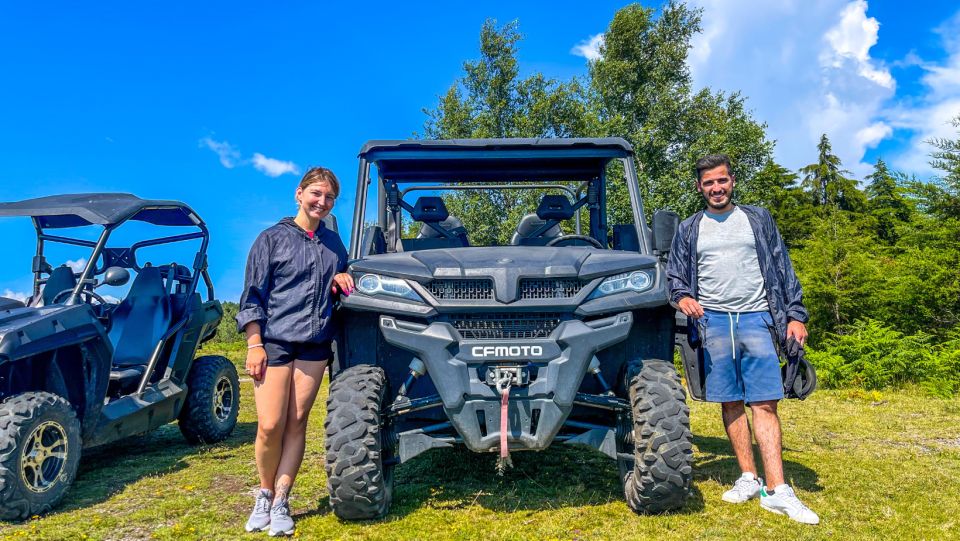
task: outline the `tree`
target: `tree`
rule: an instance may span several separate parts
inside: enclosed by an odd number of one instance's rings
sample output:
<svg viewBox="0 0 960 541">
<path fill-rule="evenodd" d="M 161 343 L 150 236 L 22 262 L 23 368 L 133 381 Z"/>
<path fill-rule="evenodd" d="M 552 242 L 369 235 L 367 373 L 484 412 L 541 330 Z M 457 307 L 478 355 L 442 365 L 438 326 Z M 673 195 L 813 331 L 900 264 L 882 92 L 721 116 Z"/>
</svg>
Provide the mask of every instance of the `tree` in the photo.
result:
<svg viewBox="0 0 960 541">
<path fill-rule="evenodd" d="M 464 62 L 464 76 L 453 84 L 440 101 L 436 110 L 424 110 L 428 117 L 425 127 L 425 135 L 431 138 L 572 137 L 589 135 L 596 127 L 596 122 L 591 123 L 581 83 L 575 79 L 565 83 L 546 78 L 539 72 L 520 80 L 516 56 L 517 45 L 521 38 L 516 20 L 499 28 L 494 20 L 487 20 L 480 30 L 480 60 Z M 485 190 L 444 194 L 449 212 L 463 221 L 474 244 L 507 244 L 522 215 L 535 209 L 540 193 Z"/>
<path fill-rule="evenodd" d="M 813 233 L 804 243 L 803 249 L 791 252 L 797 273 L 804 290 L 804 301 L 810 314 L 810 324 L 812 337 L 823 337 L 825 332 L 835 333 L 844 331 L 846 326 L 857 320 L 874 316 L 876 312 L 876 297 L 877 287 L 890 263 L 888 259 L 879 256 L 875 239 L 845 212 L 837 212 L 830 215 L 813 218 Z"/>
<path fill-rule="evenodd" d="M 498 28 L 495 20 L 486 20 L 482 26 L 480 36 L 480 60 L 464 62 L 464 76 L 453 84 L 441 100 L 436 110 L 424 110 L 428 117 L 425 127 L 425 136 L 432 138 L 568 137 L 581 135 L 587 130 L 583 90 L 580 83 L 575 79 L 567 83 L 560 83 L 536 73 L 524 79 L 518 79 L 517 44 L 522 38 L 516 20 Z"/>
<path fill-rule="evenodd" d="M 871 182 L 865 189 L 868 198 L 867 209 L 876 221 L 876 231 L 879 238 L 889 244 L 895 244 L 898 237 L 896 230 L 898 226 L 910 221 L 912 216 L 912 209 L 901 188 L 882 159 L 878 159 L 873 172 L 865 178 Z"/>
<path fill-rule="evenodd" d="M 896 267 L 890 270 L 884 283 L 877 286 L 887 297 L 884 303 L 888 308 L 883 315 L 877 317 L 908 332 L 920 330 L 944 337 L 949 329 L 960 324 L 960 215 L 942 215 L 943 209 L 929 204 L 931 189 L 942 195 L 942 189 L 930 183 L 915 181 L 904 184 L 904 197 L 915 210 L 909 222 L 898 228 L 898 240 L 892 251 L 896 261 Z"/>
<path fill-rule="evenodd" d="M 695 175 L 693 166 L 697 159 L 708 153 L 725 153 L 731 156 L 741 198 L 764 203 L 764 190 L 758 187 L 754 177 L 771 157 L 773 145 L 765 136 L 765 125 L 755 122 L 746 109 L 744 98 L 737 93 L 727 94 L 704 89 L 694 93 L 686 61 L 691 38 L 700 31 L 700 10 L 693 10 L 671 0 L 656 17 L 656 10 L 635 4 L 619 9 L 605 34 L 600 58 L 590 64 L 590 97 L 606 135 L 626 137 L 633 146 L 640 166 L 639 183 L 648 209 L 669 208 L 685 216 L 703 207 L 702 201 L 694 189 Z M 611 202 L 626 201 L 623 197 L 610 197 Z"/>
<path fill-rule="evenodd" d="M 811 196 L 814 203 L 828 211 L 835 209 L 854 211 L 862 211 L 865 201 L 863 195 L 856 186 L 856 181 L 843 176 L 851 172 L 842 169 L 842 165 L 839 157 L 832 153 L 832 147 L 826 134 L 822 134 L 818 147 L 818 161 L 801 168 L 800 173 L 804 175 L 801 185 Z"/>
<path fill-rule="evenodd" d="M 943 179 L 950 184 L 955 191 L 960 190 L 960 138 L 953 140 L 942 138 L 935 138 L 927 142 L 938 149 L 931 154 L 931 166 L 946 173 Z M 952 125 L 960 130 L 960 114 L 950 121 Z M 960 131 L 958 131 L 958 137 L 960 137 Z"/>
<path fill-rule="evenodd" d="M 748 204 L 761 204 L 766 206 L 773 216 L 788 248 L 800 247 L 803 241 L 812 234 L 816 209 L 808 196 L 797 184 L 798 176 L 771 159 L 764 166 L 754 177 L 753 186 L 755 190 L 737 196 L 739 201 Z"/>
<path fill-rule="evenodd" d="M 464 63 L 464 75 L 441 98 L 436 110 L 426 110 L 425 135 L 432 138 L 615 136 L 624 137 L 633 145 L 639 167 L 640 187 L 649 216 L 654 209 L 670 208 L 686 216 L 704 205 L 694 189 L 694 162 L 705 154 L 722 152 L 731 156 L 738 181 L 739 201 L 766 204 L 770 189 L 757 174 L 771 158 L 773 143 L 766 139 L 765 126 L 753 120 L 741 95 L 703 90 L 693 93 L 686 60 L 692 36 L 700 31 L 700 12 L 671 1 L 660 12 L 634 4 L 618 10 L 606 33 L 600 59 L 590 63 L 590 74 L 587 86 L 577 79 L 561 83 L 538 74 L 520 80 L 516 55 L 520 35 L 515 21 L 499 28 L 490 20 L 481 27 L 481 59 Z M 539 193 L 515 197 L 509 193 L 475 192 L 448 197 L 448 208 L 465 222 L 477 242 L 507 242 L 523 213 L 532 211 Z M 613 163 L 608 171 L 608 220 L 611 224 L 632 222 L 626 185 L 618 163 Z"/>
<path fill-rule="evenodd" d="M 947 217 L 960 215 L 960 130 L 957 139 L 936 138 L 926 141 L 937 149 L 931 153 L 931 166 L 945 173 L 935 181 L 927 192 L 934 213 Z M 960 115 L 949 121 L 955 127 L 960 129 Z"/>
</svg>

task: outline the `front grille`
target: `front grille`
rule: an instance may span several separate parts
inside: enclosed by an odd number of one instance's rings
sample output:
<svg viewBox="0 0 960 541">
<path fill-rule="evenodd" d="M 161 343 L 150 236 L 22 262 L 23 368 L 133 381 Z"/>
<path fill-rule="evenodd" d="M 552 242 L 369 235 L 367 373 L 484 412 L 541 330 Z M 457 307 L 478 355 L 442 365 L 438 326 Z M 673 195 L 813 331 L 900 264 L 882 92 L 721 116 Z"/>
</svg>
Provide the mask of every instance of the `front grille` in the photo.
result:
<svg viewBox="0 0 960 541">
<path fill-rule="evenodd" d="M 482 313 L 478 314 L 456 314 L 450 316 L 449 321 L 458 331 L 464 339 L 482 340 L 497 339 L 524 339 L 547 338 L 563 319 L 561 314 L 555 313 L 523 313 L 515 314 L 493 313 Z"/>
<path fill-rule="evenodd" d="M 552 278 L 540 279 L 526 278 L 521 280 L 520 287 L 520 299 L 550 299 L 571 298 L 576 296 L 584 286 L 584 282 L 575 278 Z"/>
<path fill-rule="evenodd" d="M 438 300 L 488 300 L 493 299 L 493 285 L 490 279 L 437 279 L 430 282 L 427 287 L 428 290 L 433 297 Z"/>
</svg>

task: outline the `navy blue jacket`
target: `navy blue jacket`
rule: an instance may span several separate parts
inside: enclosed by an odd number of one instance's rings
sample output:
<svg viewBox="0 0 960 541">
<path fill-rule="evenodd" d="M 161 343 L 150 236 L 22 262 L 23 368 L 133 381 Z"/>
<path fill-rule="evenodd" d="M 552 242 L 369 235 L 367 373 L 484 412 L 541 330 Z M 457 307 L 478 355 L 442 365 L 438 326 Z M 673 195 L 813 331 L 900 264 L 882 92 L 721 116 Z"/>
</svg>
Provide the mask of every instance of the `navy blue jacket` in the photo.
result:
<svg viewBox="0 0 960 541">
<path fill-rule="evenodd" d="M 767 301 L 781 349 L 786 346 L 786 333 L 788 322 L 794 320 L 805 323 L 810 319 L 802 299 L 802 290 L 791 263 L 787 249 L 772 217 L 766 209 L 747 205 L 737 205 L 747 216 L 754 234 L 759 265 L 764 282 Z M 698 298 L 698 267 L 697 246 L 700 222 L 705 211 L 699 211 L 682 222 L 673 240 L 667 270 L 667 275 L 671 301 L 675 304 L 684 297 Z"/>
<path fill-rule="evenodd" d="M 239 332 L 251 321 L 259 321 L 263 339 L 292 342 L 324 342 L 334 337 L 335 331 L 331 323 L 334 301 L 331 291 L 334 275 L 344 271 L 347 265 L 347 253 L 339 235 L 326 227 L 322 222 L 312 238 L 290 218 L 284 219 L 262 232 L 254 242 L 247 260 L 244 287 L 236 320 Z"/>
</svg>

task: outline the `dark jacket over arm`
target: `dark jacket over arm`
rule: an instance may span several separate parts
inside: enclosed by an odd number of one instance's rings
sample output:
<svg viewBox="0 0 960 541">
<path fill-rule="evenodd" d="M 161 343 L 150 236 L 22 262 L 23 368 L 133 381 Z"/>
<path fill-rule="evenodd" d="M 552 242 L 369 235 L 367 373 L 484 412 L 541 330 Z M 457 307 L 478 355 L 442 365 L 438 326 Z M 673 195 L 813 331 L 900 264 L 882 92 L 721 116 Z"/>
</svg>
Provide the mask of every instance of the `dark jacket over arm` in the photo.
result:
<svg viewBox="0 0 960 541">
<path fill-rule="evenodd" d="M 267 318 L 267 305 L 270 286 L 270 255 L 271 251 L 270 242 L 270 237 L 265 231 L 258 236 L 249 252 L 246 265 L 244 289 L 241 295 L 239 310 L 236 317 L 238 329 L 242 333 L 247 324 L 256 321 L 263 327 Z"/>
</svg>

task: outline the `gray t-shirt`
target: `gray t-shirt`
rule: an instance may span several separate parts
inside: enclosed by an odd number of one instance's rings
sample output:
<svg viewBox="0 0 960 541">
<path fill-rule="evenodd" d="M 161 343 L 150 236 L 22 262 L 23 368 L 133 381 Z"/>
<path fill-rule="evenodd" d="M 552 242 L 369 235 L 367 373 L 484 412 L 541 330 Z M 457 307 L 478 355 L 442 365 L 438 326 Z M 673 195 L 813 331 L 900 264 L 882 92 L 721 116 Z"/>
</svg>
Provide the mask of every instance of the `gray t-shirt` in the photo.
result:
<svg viewBox="0 0 960 541">
<path fill-rule="evenodd" d="M 759 267 L 755 237 L 747 216 L 741 209 L 736 207 L 731 211 L 721 215 L 705 212 L 700 224 L 697 248 L 698 268 L 698 295 L 700 304 L 706 309 L 730 312 L 743 312 L 766 311 L 768 307 L 763 278 Z"/>
</svg>

